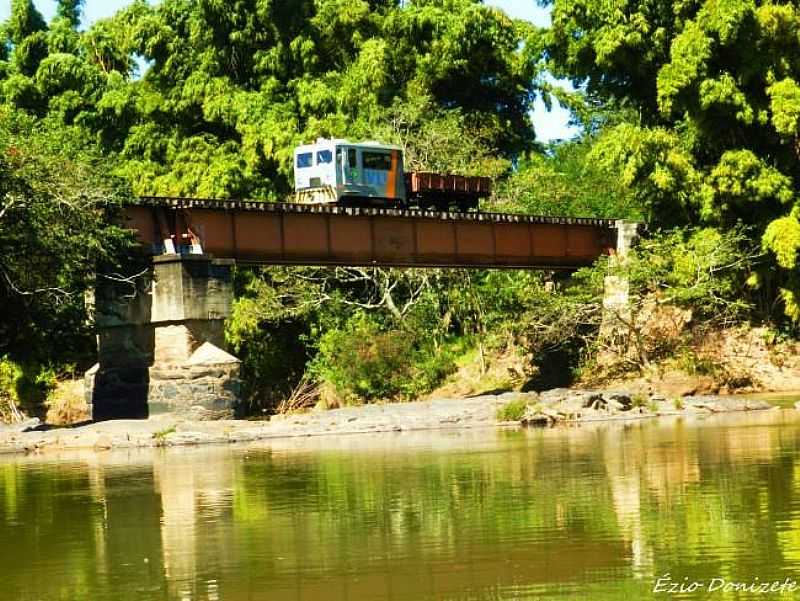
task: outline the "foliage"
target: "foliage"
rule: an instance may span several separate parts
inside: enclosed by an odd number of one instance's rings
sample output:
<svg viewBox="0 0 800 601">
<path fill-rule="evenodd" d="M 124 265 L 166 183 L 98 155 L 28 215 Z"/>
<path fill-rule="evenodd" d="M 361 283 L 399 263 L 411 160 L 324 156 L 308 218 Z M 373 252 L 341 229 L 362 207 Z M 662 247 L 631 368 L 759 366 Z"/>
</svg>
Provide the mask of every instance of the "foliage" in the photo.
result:
<svg viewBox="0 0 800 601">
<path fill-rule="evenodd" d="M 414 334 L 397 330 L 381 331 L 377 324 L 363 313 L 356 313 L 342 328 L 329 330 L 319 341 L 319 352 L 312 369 L 319 379 L 331 385 L 342 402 L 347 403 L 363 400 L 368 401 L 384 399 L 416 399 L 420 393 L 431 389 L 430 380 L 436 377 L 438 370 L 448 370 L 447 359 L 440 354 L 433 363 L 423 349 L 418 348 Z"/>
<path fill-rule="evenodd" d="M 517 399 L 506 404 L 497 410 L 496 418 L 498 422 L 518 422 L 522 420 L 527 410 L 528 406 L 525 400 L 521 399 Z"/>
<path fill-rule="evenodd" d="M 642 215 L 631 190 L 625 187 L 615 166 L 592 160 L 597 141 L 593 135 L 576 140 L 559 143 L 550 147 L 547 153 L 533 152 L 527 155 L 508 178 L 502 181 L 496 194 L 496 210 L 522 212 L 538 215 L 561 216 L 565 215 L 609 218 L 616 219 L 641 219 Z"/>
<path fill-rule="evenodd" d="M 599 102 L 626 103 L 637 110 L 638 119 L 612 127 L 603 133 L 594 154 L 597 161 L 620 171 L 635 200 L 647 208 L 649 218 L 658 226 L 701 224 L 725 232 L 737 224 L 744 224 L 751 239 L 760 243 L 772 257 L 772 287 L 780 290 L 786 313 L 794 319 L 800 318 L 794 302 L 800 287 L 796 273 L 797 235 L 798 130 L 800 65 L 796 60 L 800 46 L 800 24 L 796 6 L 768 1 L 740 2 L 691 1 L 678 3 L 631 0 L 601 4 L 592 0 L 553 0 L 553 27 L 545 34 L 551 68 L 585 88 L 587 96 Z"/>
<path fill-rule="evenodd" d="M 747 300 L 748 281 L 760 256 L 749 246 L 753 244 L 741 231 L 733 230 L 723 234 L 711 227 L 687 230 L 677 229 L 661 233 L 643 241 L 624 261 L 616 261 L 610 267 L 611 273 L 628 281 L 628 304 L 620 307 L 605 307 L 610 324 L 618 323 L 617 339 L 607 333 L 605 342 L 617 352 L 622 349 L 622 362 L 638 369 L 646 368 L 655 360 L 686 352 L 687 338 L 691 327 L 700 324 L 705 328 L 730 326 L 745 320 L 753 313 L 754 305 Z"/>
<path fill-rule="evenodd" d="M 662 304 L 691 308 L 698 317 L 721 319 L 743 317 L 751 307 L 745 299 L 746 281 L 758 256 L 748 245 L 748 239 L 741 231 L 733 230 L 723 234 L 711 227 L 691 230 L 677 229 L 655 235 L 642 241 L 632 254 L 618 269 L 629 278 L 634 296 L 640 299 L 653 295 Z"/>
<path fill-rule="evenodd" d="M 453 370 L 456 357 L 484 344 L 501 349 L 522 334 L 518 317 L 530 308 L 531 299 L 544 293 L 543 277 L 531 272 L 444 270 L 386 270 L 355 268 L 272 268 L 254 272 L 241 270 L 238 276 L 238 291 L 232 319 L 228 323 L 228 338 L 244 361 L 245 380 L 252 383 L 248 392 L 252 407 L 270 410 L 300 382 L 307 362 L 313 366 L 312 374 L 350 402 L 378 399 L 376 377 L 361 372 L 384 373 L 396 367 L 398 377 L 387 384 L 390 397 L 415 398 L 431 391 Z M 366 385 L 347 388 L 346 381 L 357 373 Z M 376 344 L 388 355 L 377 360 Z M 391 341 L 402 338 L 402 344 Z"/>
<path fill-rule="evenodd" d="M 125 185 L 105 174 L 108 161 L 83 142 L 81 132 L 73 128 L 53 127 L 49 121 L 38 122 L 10 108 L 0 106 L 0 353 L 13 353 L 14 358 L 25 361 L 48 362 L 57 354 L 62 361 L 80 358 L 94 346 L 87 323 L 84 293 L 93 283 L 93 274 L 101 262 L 113 266 L 128 247 L 131 237 L 129 233 L 109 223 L 108 219 L 127 193 Z M 68 347 L 54 345 L 53 341 L 66 337 L 73 341 Z"/>
<path fill-rule="evenodd" d="M 168 437 L 172 434 L 176 433 L 177 429 L 175 425 L 171 425 L 161 430 L 154 432 L 152 436 L 155 442 L 155 446 L 160 447 L 166 446 Z"/>
<path fill-rule="evenodd" d="M 84 394 L 84 384 L 82 380 L 69 379 L 58 382 L 49 393 L 45 401 L 47 410 L 46 423 L 53 425 L 70 425 L 87 421 L 90 417 Z"/>
<path fill-rule="evenodd" d="M 51 369 L 42 367 L 32 364 L 22 364 L 14 361 L 3 355 L 0 359 L 0 422 L 17 420 L 23 414 L 43 416 L 44 402 L 56 385 L 56 373 Z"/>
<path fill-rule="evenodd" d="M 397 2 L 381 0 L 331 0 L 288 2 L 237 1 L 223 5 L 166 0 L 153 7 L 140 0 L 80 33 L 76 27 L 81 2 L 65 0 L 59 5 L 59 16 L 47 26 L 29 0 L 13 0 L 13 14 L 7 28 L 10 56 L 0 72 L 0 98 L 40 116 L 51 115 L 68 124 L 78 123 L 97 135 L 105 148 L 123 158 L 118 171 L 131 181 L 136 193 L 195 196 L 281 198 L 291 189 L 293 148 L 300 142 L 325 137 L 376 138 L 405 145 L 411 165 L 496 176 L 508 169 L 509 159 L 531 147 L 535 138 L 528 114 L 537 88 L 539 65 L 522 44 L 533 29 L 475 0 Z M 135 79 L 137 54 L 149 66 L 142 79 Z"/>
</svg>

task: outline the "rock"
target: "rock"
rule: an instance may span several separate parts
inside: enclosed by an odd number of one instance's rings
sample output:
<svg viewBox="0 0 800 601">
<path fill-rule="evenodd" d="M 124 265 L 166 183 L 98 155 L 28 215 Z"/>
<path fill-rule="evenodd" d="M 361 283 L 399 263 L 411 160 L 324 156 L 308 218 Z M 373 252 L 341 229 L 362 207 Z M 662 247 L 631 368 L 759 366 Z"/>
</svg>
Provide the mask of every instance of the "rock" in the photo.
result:
<svg viewBox="0 0 800 601">
<path fill-rule="evenodd" d="M 36 429 L 42 425 L 40 419 L 35 417 L 26 420 L 20 424 L 20 432 L 25 432 L 32 431 Z"/>
<path fill-rule="evenodd" d="M 108 435 L 102 434 L 95 440 L 94 448 L 97 450 L 109 450 L 114 446 L 111 439 Z"/>
<path fill-rule="evenodd" d="M 582 408 L 594 408 L 596 409 L 600 406 L 605 406 L 605 400 L 602 394 L 594 392 L 588 391 L 582 394 Z"/>
<path fill-rule="evenodd" d="M 537 414 L 526 415 L 521 422 L 523 426 L 547 426 L 552 424 L 553 420 L 549 417 L 545 415 L 540 413 L 535 413 Z"/>
<path fill-rule="evenodd" d="M 196 445 L 205 443 L 226 441 L 227 437 L 210 435 L 203 432 L 193 431 L 182 431 L 171 433 L 164 437 L 165 441 L 168 445 L 183 446 Z"/>
<path fill-rule="evenodd" d="M 541 392 L 539 397 L 542 402 L 546 404 L 552 404 L 560 402 L 567 398 L 574 397 L 575 391 L 563 388 L 559 388 Z"/>
<path fill-rule="evenodd" d="M 560 419 L 558 415 L 554 410 L 547 408 L 543 409 L 539 406 L 528 406 L 526 411 L 520 422 L 524 426 L 546 426 L 551 425 Z"/>
<path fill-rule="evenodd" d="M 557 422 L 564 419 L 564 415 L 561 413 L 553 409 L 546 408 L 541 411 L 542 414 L 548 418 L 553 422 Z"/>
<path fill-rule="evenodd" d="M 622 391 L 611 391 L 613 392 L 606 393 L 605 397 L 610 400 L 622 405 L 622 410 L 626 411 L 630 410 L 633 404 L 633 399 L 634 395 L 630 393 Z"/>
<path fill-rule="evenodd" d="M 749 411 L 769 410 L 775 408 L 768 403 L 764 401 L 758 400 L 747 400 L 744 405 L 744 410 Z"/>
<path fill-rule="evenodd" d="M 627 410 L 626 406 L 621 402 L 613 399 L 611 399 L 606 402 L 606 410 L 610 413 L 617 413 Z"/>
<path fill-rule="evenodd" d="M 41 421 L 37 418 L 31 418 L 18 423 L 4 424 L 0 422 L 0 433 L 18 434 L 33 431 L 41 425 Z"/>
</svg>

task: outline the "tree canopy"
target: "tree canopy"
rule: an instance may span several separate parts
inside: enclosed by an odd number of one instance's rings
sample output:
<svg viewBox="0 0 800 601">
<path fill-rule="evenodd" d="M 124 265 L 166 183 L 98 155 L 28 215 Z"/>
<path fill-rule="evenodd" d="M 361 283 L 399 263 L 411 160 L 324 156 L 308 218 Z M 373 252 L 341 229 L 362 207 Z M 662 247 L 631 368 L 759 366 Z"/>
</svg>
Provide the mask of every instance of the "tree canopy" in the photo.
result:
<svg viewBox="0 0 800 601">
<path fill-rule="evenodd" d="M 45 362 L 58 352 L 62 358 L 75 359 L 92 350 L 93 342 L 85 314 L 84 293 L 93 285 L 95 272 L 101 264 L 114 266 L 132 241 L 130 234 L 114 224 L 113 212 L 123 199 L 130 199 L 129 189 L 122 180 L 107 177 L 103 168 L 108 160 L 84 142 L 81 129 L 57 127 L 48 122 L 38 122 L 22 113 L 0 106 L 0 357 L 9 352 L 22 359 Z M 53 344 L 69 337 L 69 344 Z"/>
<path fill-rule="evenodd" d="M 3 99 L 40 116 L 56 113 L 63 122 L 88 127 L 107 151 L 120 154 L 122 171 L 139 194 L 280 198 L 290 189 L 293 147 L 320 137 L 377 138 L 414 145 L 415 140 L 443 136 L 451 147 L 468 138 L 480 139 L 488 150 L 450 159 L 462 171 L 494 170 L 496 175 L 509 164 L 486 161 L 489 154 L 509 159 L 532 147 L 535 138 L 528 113 L 537 89 L 538 63 L 522 43 L 532 28 L 474 0 L 346 0 L 237 0 L 233 2 L 166 0 L 153 7 L 140 0 L 81 34 L 76 28 L 81 2 L 62 0 L 55 20 L 47 26 L 29 0 L 14 0 L 6 47 L 10 49 L 1 90 Z M 148 67 L 140 79 L 135 56 Z"/>
<path fill-rule="evenodd" d="M 656 226 L 702 224 L 726 230 L 739 224 L 749 228 L 770 258 L 751 280 L 753 286 L 778 285 L 787 315 L 800 320 L 798 253 L 800 249 L 800 210 L 797 192 L 800 163 L 800 19 L 797 4 L 744 0 L 671 2 L 659 0 L 553 0 L 553 26 L 547 33 L 547 51 L 553 70 L 572 79 L 595 101 L 620 103 L 635 108 L 638 118 L 609 128 L 592 153 L 595 160 L 619 172 L 624 183 L 636 194 Z"/>
</svg>

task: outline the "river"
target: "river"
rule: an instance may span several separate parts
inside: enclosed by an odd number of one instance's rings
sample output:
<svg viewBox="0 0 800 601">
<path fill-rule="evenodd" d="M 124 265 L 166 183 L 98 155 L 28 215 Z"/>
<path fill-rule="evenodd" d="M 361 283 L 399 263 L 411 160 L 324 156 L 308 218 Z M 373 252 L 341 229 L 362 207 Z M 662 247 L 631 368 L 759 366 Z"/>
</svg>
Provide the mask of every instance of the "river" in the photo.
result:
<svg viewBox="0 0 800 601">
<path fill-rule="evenodd" d="M 658 579 L 669 573 L 673 583 L 759 583 L 800 579 L 800 411 L 778 411 L 602 424 L 544 430 L 435 432 L 276 441 L 252 446 L 77 453 L 0 459 L 0 599 L 41 601 L 173 599 L 191 601 L 559 599 L 582 600 L 641 599 L 748 599 L 749 594 L 699 591 L 674 595 L 653 593 Z"/>
</svg>

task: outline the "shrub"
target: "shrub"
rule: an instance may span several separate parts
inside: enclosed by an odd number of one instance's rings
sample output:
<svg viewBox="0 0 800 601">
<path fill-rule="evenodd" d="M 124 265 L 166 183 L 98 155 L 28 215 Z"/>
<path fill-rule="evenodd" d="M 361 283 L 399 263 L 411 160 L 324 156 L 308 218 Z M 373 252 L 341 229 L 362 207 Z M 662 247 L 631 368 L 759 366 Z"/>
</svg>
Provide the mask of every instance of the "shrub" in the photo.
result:
<svg viewBox="0 0 800 601">
<path fill-rule="evenodd" d="M 502 422 L 513 422 L 522 420 L 527 410 L 527 404 L 523 399 L 519 399 L 510 402 L 497 410 L 496 417 L 497 421 Z"/>
<path fill-rule="evenodd" d="M 19 410 L 19 403 L 18 384 L 23 376 L 22 368 L 17 364 L 5 358 L 0 358 L 0 420 L 6 422 L 15 420 L 20 417 Z"/>
<path fill-rule="evenodd" d="M 27 365 L 15 362 L 3 356 L 0 360 L 0 418 L 4 421 L 11 421 L 20 419 L 23 414 L 39 416 L 43 416 L 45 400 L 56 384 L 56 375 L 54 370 L 33 365 Z"/>
<path fill-rule="evenodd" d="M 378 400 L 412 400 L 433 389 L 443 378 L 454 370 L 455 365 L 452 355 L 447 352 L 440 352 L 417 334 L 398 329 L 384 330 L 365 313 L 358 313 L 341 328 L 330 329 L 322 337 L 319 343 L 319 352 L 310 369 L 318 379 L 332 388 L 344 404 Z"/>
</svg>

